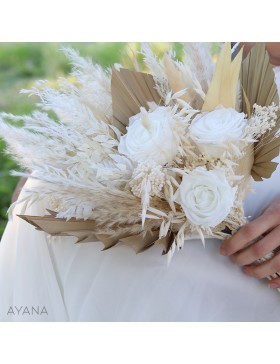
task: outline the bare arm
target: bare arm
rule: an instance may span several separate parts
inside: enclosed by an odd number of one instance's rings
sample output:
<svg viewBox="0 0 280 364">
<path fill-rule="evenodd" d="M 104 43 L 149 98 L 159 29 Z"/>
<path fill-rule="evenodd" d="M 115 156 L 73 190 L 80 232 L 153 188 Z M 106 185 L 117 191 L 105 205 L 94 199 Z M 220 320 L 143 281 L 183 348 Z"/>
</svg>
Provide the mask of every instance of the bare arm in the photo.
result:
<svg viewBox="0 0 280 364">
<path fill-rule="evenodd" d="M 12 196 L 12 203 L 16 201 L 17 200 L 20 193 L 27 180 L 27 178 L 23 177 L 19 180 L 19 181 L 14 192 Z"/>
</svg>

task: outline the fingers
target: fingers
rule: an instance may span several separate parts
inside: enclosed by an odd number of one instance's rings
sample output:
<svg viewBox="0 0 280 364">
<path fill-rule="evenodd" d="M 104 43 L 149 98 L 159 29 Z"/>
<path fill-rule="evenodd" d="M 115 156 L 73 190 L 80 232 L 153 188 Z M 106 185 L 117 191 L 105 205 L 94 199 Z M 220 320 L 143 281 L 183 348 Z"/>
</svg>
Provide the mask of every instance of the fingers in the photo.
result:
<svg viewBox="0 0 280 364">
<path fill-rule="evenodd" d="M 269 277 L 271 280 L 269 284 L 270 288 L 279 288 L 280 292 L 280 277 L 274 278 L 276 276 L 276 272 L 280 272 L 280 255 L 279 251 L 280 245 L 280 197 L 278 197 L 264 212 L 261 216 L 243 227 L 229 239 L 223 242 L 220 248 L 220 253 L 223 255 L 230 256 L 233 262 L 243 267 L 243 272 L 258 279 L 261 279 Z M 267 260 L 260 264 L 256 265 L 252 264 L 259 259 L 266 257 L 273 251 L 279 253 L 268 260 Z M 257 238 L 261 238 L 257 242 Z"/>
<path fill-rule="evenodd" d="M 231 256 L 232 261 L 238 265 L 242 266 L 250 264 L 261 258 L 265 257 L 269 253 L 270 253 L 280 245 L 280 226 L 279 226 L 273 230 L 259 241 L 241 251 L 236 253 Z"/>
<path fill-rule="evenodd" d="M 269 285 L 270 288 L 280 288 L 280 277 L 272 279 L 271 278 Z"/>
<path fill-rule="evenodd" d="M 259 265 L 255 266 L 247 266 L 243 268 L 244 273 L 259 279 L 265 278 L 271 276 L 275 273 L 280 271 L 280 256 L 279 254 L 267 261 Z"/>
<path fill-rule="evenodd" d="M 243 227 L 229 239 L 223 242 L 223 243 L 220 247 L 220 253 L 223 255 L 231 255 L 244 248 L 247 244 L 260 236 L 268 230 L 278 225 L 277 218 L 273 213 L 265 212 L 264 214 L 254 220 Z"/>
</svg>

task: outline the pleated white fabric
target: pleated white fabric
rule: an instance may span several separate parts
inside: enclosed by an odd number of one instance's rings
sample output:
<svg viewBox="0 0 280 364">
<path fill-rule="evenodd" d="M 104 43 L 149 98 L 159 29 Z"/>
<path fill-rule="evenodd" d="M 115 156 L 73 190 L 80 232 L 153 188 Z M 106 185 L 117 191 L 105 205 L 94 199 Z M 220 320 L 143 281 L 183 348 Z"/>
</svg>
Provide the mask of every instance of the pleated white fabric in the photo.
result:
<svg viewBox="0 0 280 364">
<path fill-rule="evenodd" d="M 132 249 L 124 246 L 115 247 L 107 251 L 101 251 L 103 243 L 74 244 L 75 238 L 60 237 L 50 238 L 16 216 L 22 207 L 18 205 L 14 212 L 14 218 L 8 224 L 0 244 L 0 321 L 7 321 L 280 321 L 280 292 L 268 288 L 268 280 L 258 280 L 243 274 L 240 268 L 232 263 L 229 258 L 219 255 L 218 248 L 221 242 L 215 239 L 207 239 L 205 249 L 199 240 L 186 241 L 183 250 L 175 253 L 170 266 L 167 267 L 166 258 L 161 255 L 161 248 L 156 246 L 143 253 L 136 255 Z M 245 202 L 245 211 L 247 216 L 257 217 L 262 211 L 280 192 L 280 166 L 270 179 L 263 182 L 254 183 L 255 194 L 249 194 Z M 27 209 L 26 214 L 35 215 L 45 215 L 48 205 L 44 201 L 34 204 Z M 280 83 L 279 67 L 276 71 L 276 80 Z M 30 180 L 26 183 L 29 187 L 38 182 Z"/>
</svg>

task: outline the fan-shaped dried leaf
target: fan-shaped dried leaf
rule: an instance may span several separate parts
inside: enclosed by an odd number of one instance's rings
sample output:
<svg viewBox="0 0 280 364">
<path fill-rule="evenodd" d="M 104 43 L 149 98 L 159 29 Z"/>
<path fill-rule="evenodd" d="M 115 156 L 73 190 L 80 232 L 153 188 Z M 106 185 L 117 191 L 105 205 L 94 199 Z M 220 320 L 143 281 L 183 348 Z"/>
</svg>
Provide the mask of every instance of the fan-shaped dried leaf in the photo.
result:
<svg viewBox="0 0 280 364">
<path fill-rule="evenodd" d="M 272 104 L 274 102 L 277 106 L 279 103 L 279 98 L 275 81 L 275 74 L 269 62 L 269 57 L 265 49 L 264 43 L 260 43 L 253 47 L 246 58 L 242 63 L 241 70 L 241 84 L 247 98 L 247 101 L 243 92 L 243 108 L 245 112 L 249 101 L 252 113 L 252 108 L 255 103 L 262 106 L 267 106 Z M 260 181 L 264 178 L 269 178 L 275 170 L 278 164 L 270 161 L 279 155 L 280 138 L 275 138 L 275 134 L 279 130 L 280 124 L 280 115 L 278 111 L 278 116 L 275 127 L 270 131 L 266 132 L 254 146 L 254 161 L 251 173 L 255 181 Z"/>
<path fill-rule="evenodd" d="M 113 118 L 113 123 L 121 132 L 125 133 L 130 117 L 140 112 L 140 107 L 144 107 L 148 108 L 148 102 L 154 102 L 157 104 L 161 104 L 161 98 L 155 88 L 155 83 L 152 75 L 121 68 L 117 70 L 113 67 L 112 74 L 111 88 L 112 96 Z"/>
<path fill-rule="evenodd" d="M 139 235 L 127 236 L 125 237 L 120 239 L 120 243 L 122 243 L 128 246 L 133 248 L 136 253 L 139 253 L 144 251 L 148 249 L 154 245 L 155 241 L 157 241 L 159 236 L 159 231 L 147 231 L 144 235 L 144 233 L 137 234 Z"/>
<path fill-rule="evenodd" d="M 38 229 L 54 236 L 73 236 L 79 239 L 75 243 L 98 242 L 102 242 L 104 246 L 103 251 L 112 247 L 119 243 L 124 244 L 134 249 L 135 253 L 140 253 L 150 248 L 155 244 L 160 244 L 163 246 L 163 250 L 162 254 L 164 255 L 168 253 L 174 240 L 174 234 L 172 233 L 160 239 L 159 238 L 159 230 L 142 232 L 139 234 L 129 235 L 132 233 L 126 232 L 115 233 L 114 235 L 99 234 L 95 232 L 97 228 L 95 222 L 91 220 L 84 221 L 73 218 L 69 220 L 55 217 L 56 213 L 51 211 L 51 215 L 47 216 L 40 216 L 18 215 L 18 216 L 34 226 Z"/>
</svg>

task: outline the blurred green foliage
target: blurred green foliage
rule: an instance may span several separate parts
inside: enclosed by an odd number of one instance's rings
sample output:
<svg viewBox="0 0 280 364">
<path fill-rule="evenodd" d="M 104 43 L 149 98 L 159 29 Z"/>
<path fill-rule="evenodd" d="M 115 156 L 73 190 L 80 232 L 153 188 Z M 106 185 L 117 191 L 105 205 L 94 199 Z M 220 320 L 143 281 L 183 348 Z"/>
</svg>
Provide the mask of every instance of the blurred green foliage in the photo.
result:
<svg viewBox="0 0 280 364">
<path fill-rule="evenodd" d="M 137 53 L 140 49 L 139 43 L 114 43 L 4 43 L 0 43 L 0 111 L 15 114 L 29 114 L 36 106 L 34 99 L 18 92 L 23 88 L 27 89 L 31 88 L 35 80 L 42 79 L 46 79 L 53 81 L 59 77 L 68 73 L 71 69 L 68 61 L 64 55 L 59 49 L 63 46 L 70 46 L 78 50 L 84 56 L 92 58 L 94 62 L 101 64 L 105 67 L 109 67 L 114 63 L 121 63 L 126 66 L 133 66 L 131 59 L 136 54 L 141 66 L 141 56 Z M 19 178 L 10 176 L 10 171 L 19 169 L 15 162 L 4 154 L 5 147 L 4 142 L 0 140 L 0 238 L 4 230 L 7 220 L 7 210 L 10 204 L 12 195 Z M 154 43 L 153 46 L 159 57 L 168 47 L 168 43 Z M 182 46 L 178 43 L 173 43 L 173 47 L 180 60 L 182 53 Z M 215 44 L 213 50 L 215 54 Z"/>
<path fill-rule="evenodd" d="M 7 216 L 6 215 L 7 209 L 10 204 L 11 197 L 15 187 L 17 183 L 17 178 L 10 176 L 9 171 L 17 167 L 13 161 L 2 153 L 4 146 L 4 142 L 0 139 L 0 154 L 1 152 L 0 159 L 1 162 L 0 167 L 0 238 L 6 224 L 6 220 Z"/>
</svg>

